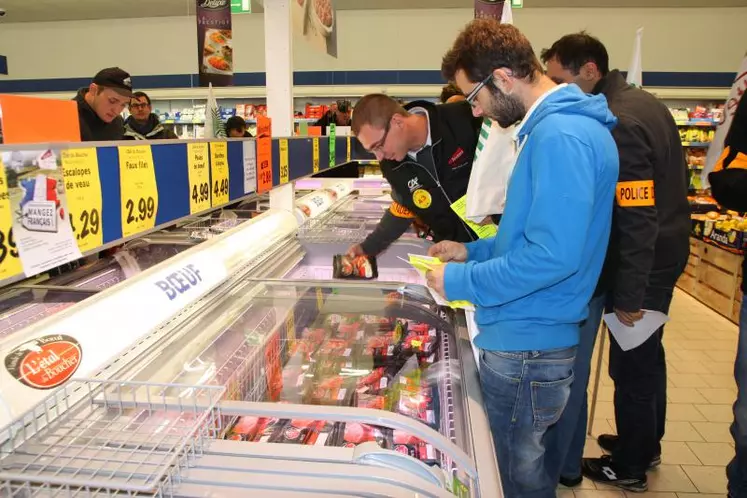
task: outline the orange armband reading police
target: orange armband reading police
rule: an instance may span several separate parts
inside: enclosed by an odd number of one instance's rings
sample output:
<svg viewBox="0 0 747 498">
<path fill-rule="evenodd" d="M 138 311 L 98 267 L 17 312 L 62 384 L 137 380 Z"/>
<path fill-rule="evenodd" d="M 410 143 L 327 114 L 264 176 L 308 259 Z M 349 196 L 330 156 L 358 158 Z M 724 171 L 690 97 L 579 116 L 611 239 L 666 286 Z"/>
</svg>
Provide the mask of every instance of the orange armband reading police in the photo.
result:
<svg viewBox="0 0 747 498">
<path fill-rule="evenodd" d="M 415 216 L 412 212 L 402 205 L 396 202 L 392 202 L 390 206 L 389 211 L 395 216 L 400 218 L 404 218 L 408 219 L 415 218 Z"/>
<path fill-rule="evenodd" d="M 616 198 L 617 204 L 621 207 L 634 207 L 655 206 L 654 180 L 643 180 L 641 181 L 634 181 L 618 182 L 616 188 Z"/>
</svg>

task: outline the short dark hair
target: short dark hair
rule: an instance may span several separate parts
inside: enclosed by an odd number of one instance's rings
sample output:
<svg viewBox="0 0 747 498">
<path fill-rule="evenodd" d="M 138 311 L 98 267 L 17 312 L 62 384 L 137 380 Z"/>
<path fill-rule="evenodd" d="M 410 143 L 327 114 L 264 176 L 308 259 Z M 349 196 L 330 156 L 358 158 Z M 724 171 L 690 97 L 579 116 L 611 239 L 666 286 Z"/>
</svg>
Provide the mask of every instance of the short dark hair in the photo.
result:
<svg viewBox="0 0 747 498">
<path fill-rule="evenodd" d="M 151 99 L 145 92 L 139 91 L 132 94 L 131 98 L 135 99 L 144 98 L 146 99 L 148 106 L 151 106 Z"/>
<path fill-rule="evenodd" d="M 609 73 L 609 58 L 608 53 L 603 43 L 598 39 L 583 31 L 578 33 L 566 35 L 559 39 L 548 49 L 543 49 L 541 53 L 541 59 L 545 63 L 555 58 L 565 70 L 569 70 L 572 74 L 577 75 L 585 64 L 592 62 L 596 65 L 602 75 L 605 76 Z"/>
<path fill-rule="evenodd" d="M 225 130 L 227 134 L 231 130 L 246 130 L 246 122 L 242 117 L 238 116 L 231 116 L 226 122 L 225 126 Z"/>
<path fill-rule="evenodd" d="M 479 19 L 470 22 L 458 36 L 453 46 L 444 57 L 442 63 L 442 73 L 447 81 L 452 81 L 457 71 L 462 69 L 471 82 L 484 81 L 495 69 L 506 68 L 511 70 L 515 78 L 527 80 L 532 83 L 543 70 L 528 39 L 513 25 L 503 24 L 493 19 Z"/>
<path fill-rule="evenodd" d="M 442 88 L 442 91 L 440 95 L 440 103 L 446 103 L 451 97 L 460 95 L 464 95 L 462 91 L 457 87 L 455 83 L 451 82 Z"/>
<path fill-rule="evenodd" d="M 374 127 L 384 129 L 395 114 L 406 116 L 408 113 L 399 103 L 387 95 L 381 94 L 370 94 L 361 98 L 354 107 L 352 118 L 351 129 L 354 135 L 357 135 L 362 127 L 367 124 Z"/>
</svg>

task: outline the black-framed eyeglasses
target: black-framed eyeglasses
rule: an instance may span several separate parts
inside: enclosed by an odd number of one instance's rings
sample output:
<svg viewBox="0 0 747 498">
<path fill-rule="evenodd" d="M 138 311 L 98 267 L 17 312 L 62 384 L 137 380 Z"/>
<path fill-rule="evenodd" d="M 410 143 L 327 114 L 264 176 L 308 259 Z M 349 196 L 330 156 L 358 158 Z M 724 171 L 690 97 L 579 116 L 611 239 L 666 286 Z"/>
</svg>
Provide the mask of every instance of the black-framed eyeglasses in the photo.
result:
<svg viewBox="0 0 747 498">
<path fill-rule="evenodd" d="M 480 90 L 494 78 L 492 71 L 487 78 L 483 80 L 466 96 L 466 100 L 471 106 L 475 106 L 474 102 Z"/>
<path fill-rule="evenodd" d="M 132 109 L 139 109 L 148 107 L 150 105 L 147 103 L 132 103 L 128 106 Z"/>
<path fill-rule="evenodd" d="M 385 130 L 384 134 L 380 140 L 374 145 L 368 151 L 375 154 L 381 151 L 385 144 L 389 134 L 391 127 L 391 118 L 387 123 L 384 129 Z"/>
</svg>

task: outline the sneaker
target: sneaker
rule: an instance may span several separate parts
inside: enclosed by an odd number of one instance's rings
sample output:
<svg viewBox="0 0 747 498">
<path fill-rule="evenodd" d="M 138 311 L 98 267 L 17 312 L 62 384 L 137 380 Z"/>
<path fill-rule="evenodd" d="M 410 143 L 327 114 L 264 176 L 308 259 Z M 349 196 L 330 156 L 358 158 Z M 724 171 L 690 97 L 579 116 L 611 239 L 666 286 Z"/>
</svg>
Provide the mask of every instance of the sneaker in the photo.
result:
<svg viewBox="0 0 747 498">
<path fill-rule="evenodd" d="M 570 478 L 562 476 L 560 477 L 559 482 L 562 485 L 569 488 L 575 487 L 581 484 L 583 480 L 583 476 L 579 475 L 579 476 Z"/>
<path fill-rule="evenodd" d="M 619 440 L 619 436 L 610 434 L 604 434 L 597 437 L 597 442 L 601 449 L 610 454 L 613 453 L 616 447 Z M 652 459 L 648 467 L 649 470 L 653 469 L 661 465 L 661 454 L 656 454 Z"/>
<path fill-rule="evenodd" d="M 617 487 L 624 490 L 638 493 L 642 493 L 648 490 L 646 474 L 640 477 L 630 475 L 619 469 L 615 468 L 610 456 L 606 455 L 600 458 L 584 458 L 582 462 L 582 474 L 593 481 L 608 485 Z"/>
</svg>

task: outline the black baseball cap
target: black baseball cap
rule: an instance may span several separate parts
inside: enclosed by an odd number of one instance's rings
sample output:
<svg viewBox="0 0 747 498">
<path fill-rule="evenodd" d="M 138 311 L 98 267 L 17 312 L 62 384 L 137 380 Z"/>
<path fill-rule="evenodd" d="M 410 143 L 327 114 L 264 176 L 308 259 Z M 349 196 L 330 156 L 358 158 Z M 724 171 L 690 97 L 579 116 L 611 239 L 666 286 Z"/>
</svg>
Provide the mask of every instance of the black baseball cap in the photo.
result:
<svg viewBox="0 0 747 498">
<path fill-rule="evenodd" d="M 93 79 L 93 83 L 103 87 L 110 88 L 122 91 L 119 93 L 125 93 L 130 96 L 132 92 L 132 87 L 131 76 L 125 71 L 117 67 L 103 69 L 96 74 Z"/>
</svg>

